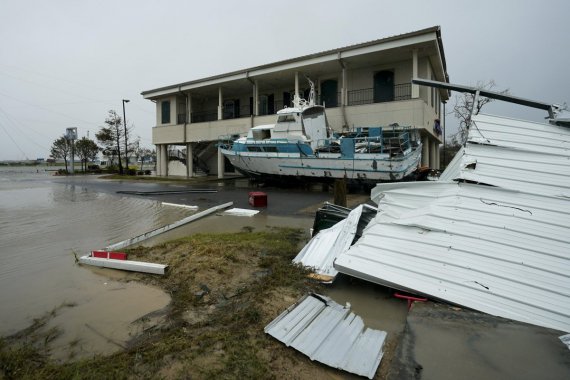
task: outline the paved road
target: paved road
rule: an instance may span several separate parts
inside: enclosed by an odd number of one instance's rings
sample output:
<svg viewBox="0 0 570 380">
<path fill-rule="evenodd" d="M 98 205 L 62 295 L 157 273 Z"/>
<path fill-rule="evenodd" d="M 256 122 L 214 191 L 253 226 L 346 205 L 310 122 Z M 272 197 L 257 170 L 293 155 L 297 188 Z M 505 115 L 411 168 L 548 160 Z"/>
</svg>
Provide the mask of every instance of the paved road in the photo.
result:
<svg viewBox="0 0 570 380">
<path fill-rule="evenodd" d="M 306 214 L 308 209 L 312 210 L 326 201 L 332 201 L 333 195 L 331 191 L 323 191 L 322 186 L 318 185 L 311 186 L 309 190 L 300 186 L 287 188 L 269 187 L 258 187 L 244 179 L 213 181 L 191 183 L 179 182 L 155 182 L 108 180 L 99 178 L 95 176 L 85 176 L 81 175 L 72 177 L 56 177 L 54 181 L 68 185 L 80 186 L 84 188 L 106 193 L 112 193 L 121 196 L 132 196 L 179 204 L 194 205 L 202 209 L 229 202 L 234 202 L 234 207 L 245 208 L 252 208 L 248 203 L 250 191 L 261 191 L 267 194 L 268 205 L 264 212 L 269 215 L 280 216 L 292 216 L 302 214 Z M 167 194 L 154 194 L 150 192 L 165 192 L 198 190 L 207 189 L 215 192 Z M 366 201 L 369 197 L 364 192 L 351 197 L 358 203 Z M 117 192 L 144 192 L 148 194 L 143 195 L 117 193 Z"/>
</svg>

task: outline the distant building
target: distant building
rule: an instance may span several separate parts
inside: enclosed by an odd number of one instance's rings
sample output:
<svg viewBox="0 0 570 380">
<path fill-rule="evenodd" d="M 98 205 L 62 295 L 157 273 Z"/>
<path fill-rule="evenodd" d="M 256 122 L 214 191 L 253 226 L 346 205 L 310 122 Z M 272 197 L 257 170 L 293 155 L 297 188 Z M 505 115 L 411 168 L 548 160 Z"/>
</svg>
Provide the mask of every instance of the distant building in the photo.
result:
<svg viewBox="0 0 570 380">
<path fill-rule="evenodd" d="M 416 77 L 449 82 L 440 27 L 426 29 L 274 63 L 145 91 L 141 95 L 156 103 L 156 123 L 152 134 L 157 153 L 157 175 L 177 175 L 192 176 L 204 171 L 220 175 L 233 170 L 216 148 L 217 137 L 233 134 L 245 134 L 253 126 L 274 123 L 276 111 L 290 104 L 295 94 L 305 98 L 309 88 L 305 75 L 316 84 L 317 102 L 326 106 L 327 117 L 333 130 L 340 132 L 363 126 L 398 124 L 419 128 L 423 144 L 422 164 L 439 168 L 439 146 L 442 142 L 440 132 L 445 127 L 442 106 L 449 96 L 447 91 L 411 85 L 411 78 Z"/>
</svg>

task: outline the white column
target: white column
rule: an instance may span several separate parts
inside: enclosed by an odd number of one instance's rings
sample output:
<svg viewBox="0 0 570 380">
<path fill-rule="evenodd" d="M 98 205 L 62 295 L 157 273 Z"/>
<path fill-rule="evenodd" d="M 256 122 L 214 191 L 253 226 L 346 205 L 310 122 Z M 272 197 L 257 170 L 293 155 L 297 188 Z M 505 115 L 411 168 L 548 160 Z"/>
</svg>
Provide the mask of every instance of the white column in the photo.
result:
<svg viewBox="0 0 570 380">
<path fill-rule="evenodd" d="M 346 106 L 348 102 L 347 95 L 347 82 L 346 69 L 344 66 L 342 69 L 342 78 L 341 97 L 341 106 Z"/>
<path fill-rule="evenodd" d="M 219 95 L 218 114 L 218 120 L 222 120 L 223 118 L 223 98 L 222 89 L 223 88 L 219 87 Z"/>
<path fill-rule="evenodd" d="M 217 156 L 218 162 L 218 178 L 220 179 L 224 178 L 224 157 L 222 153 L 221 154 L 221 149 L 222 148 L 218 147 L 218 152 Z"/>
<path fill-rule="evenodd" d="M 258 84 L 258 80 L 255 80 L 254 83 L 254 93 L 253 97 L 254 105 L 254 114 L 255 116 L 259 116 L 259 104 L 258 89 L 259 85 Z"/>
<path fill-rule="evenodd" d="M 440 169 L 440 145 L 437 141 L 435 144 L 435 169 Z"/>
<path fill-rule="evenodd" d="M 189 92 L 187 103 L 188 101 L 187 108 L 187 113 L 188 123 L 191 123 L 192 121 L 192 98 L 190 93 Z"/>
<path fill-rule="evenodd" d="M 300 92 L 299 85 L 299 73 L 297 72 L 295 72 L 295 95 L 298 97 L 300 97 L 299 90 Z"/>
<path fill-rule="evenodd" d="M 166 144 L 161 144 L 161 156 L 162 160 L 161 169 L 161 176 L 168 176 L 168 166 L 169 162 L 168 151 L 168 145 Z"/>
<path fill-rule="evenodd" d="M 412 77 L 414 78 L 418 78 L 418 53 L 417 49 L 414 49 L 412 53 Z M 419 98 L 419 85 L 413 84 L 412 83 L 411 94 L 412 99 Z"/>
<path fill-rule="evenodd" d="M 159 176 L 161 175 L 161 166 L 162 162 L 161 153 L 161 145 L 157 144 L 156 146 L 155 144 L 156 150 L 156 161 L 155 165 L 156 169 L 156 175 Z"/>
<path fill-rule="evenodd" d="M 189 178 L 193 177 L 193 152 L 191 143 L 187 143 L 186 146 L 186 165 L 187 171 L 186 176 Z"/>
<path fill-rule="evenodd" d="M 429 139 L 427 135 L 422 137 L 422 153 L 421 162 L 422 166 L 429 166 Z"/>
<path fill-rule="evenodd" d="M 430 168 L 435 169 L 436 167 L 436 150 L 437 144 L 434 140 L 433 142 L 430 142 L 430 143 L 429 164 Z"/>
</svg>

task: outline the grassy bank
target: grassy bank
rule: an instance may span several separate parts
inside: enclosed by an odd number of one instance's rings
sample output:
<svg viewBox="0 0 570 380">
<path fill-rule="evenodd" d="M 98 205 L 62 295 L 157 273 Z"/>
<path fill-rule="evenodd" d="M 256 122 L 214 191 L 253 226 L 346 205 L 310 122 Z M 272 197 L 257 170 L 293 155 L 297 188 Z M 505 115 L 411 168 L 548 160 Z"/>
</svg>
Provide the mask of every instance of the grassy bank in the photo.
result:
<svg viewBox="0 0 570 380">
<path fill-rule="evenodd" d="M 0 378 L 79 378 L 265 378 L 318 377 L 327 369 L 315 364 L 294 350 L 287 348 L 263 332 L 263 327 L 308 291 L 318 291 L 318 286 L 307 279 L 305 270 L 291 264 L 291 260 L 299 250 L 301 231 L 290 229 L 276 229 L 269 232 L 244 232 L 236 234 L 200 234 L 170 242 L 151 248 L 139 248 L 129 251 L 130 259 L 167 263 L 170 271 L 162 277 L 132 273 L 124 281 L 140 281 L 159 286 L 171 295 L 172 301 L 166 310 L 135 322 L 144 324 L 143 332 L 129 342 L 125 349 L 110 356 L 100 356 L 61 363 L 50 358 L 50 342 L 58 332 L 41 330 L 46 320 L 40 319 L 28 329 L 0 341 Z"/>
</svg>

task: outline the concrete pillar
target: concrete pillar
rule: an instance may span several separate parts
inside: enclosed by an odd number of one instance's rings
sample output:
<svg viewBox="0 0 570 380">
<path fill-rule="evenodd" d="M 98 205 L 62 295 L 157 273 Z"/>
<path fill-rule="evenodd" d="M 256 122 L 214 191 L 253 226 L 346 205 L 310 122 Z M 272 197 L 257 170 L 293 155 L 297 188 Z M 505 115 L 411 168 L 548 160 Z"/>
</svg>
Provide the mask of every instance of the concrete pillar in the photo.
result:
<svg viewBox="0 0 570 380">
<path fill-rule="evenodd" d="M 193 177 L 193 171 L 194 173 L 193 164 L 193 152 L 191 143 L 187 143 L 186 146 L 186 163 L 187 171 L 186 175 L 188 179 L 189 178 Z"/>
<path fill-rule="evenodd" d="M 222 89 L 223 88 L 219 87 L 218 96 L 219 94 L 218 105 L 218 120 L 222 120 L 223 118 L 223 98 Z"/>
<path fill-rule="evenodd" d="M 222 153 L 221 154 L 221 149 L 222 148 L 218 147 L 217 160 L 218 158 L 218 178 L 220 179 L 224 178 L 224 157 Z"/>
<path fill-rule="evenodd" d="M 161 153 L 161 145 L 157 144 L 156 146 L 155 144 L 156 152 L 156 161 L 155 163 L 156 175 L 159 176 L 161 175 L 161 166 L 162 162 Z"/>
<path fill-rule="evenodd" d="M 297 72 L 295 72 L 295 95 L 296 97 L 300 97 L 299 91 L 300 93 L 299 84 L 299 73 Z"/>
<path fill-rule="evenodd" d="M 431 141 L 433 142 L 430 142 L 429 163 L 430 168 L 435 169 L 436 167 L 436 150 L 437 144 L 435 141 Z"/>
<path fill-rule="evenodd" d="M 168 155 L 168 145 L 166 144 L 162 144 L 160 145 L 161 149 L 161 176 L 168 176 L 168 162 L 169 164 Z"/>
<path fill-rule="evenodd" d="M 412 52 L 412 77 L 414 78 L 418 78 L 418 52 L 415 48 Z M 412 84 L 411 93 L 411 97 L 412 99 L 419 98 L 419 86 L 420 85 Z"/>
<path fill-rule="evenodd" d="M 192 98 L 190 93 L 189 92 L 187 99 L 188 104 L 187 105 L 187 111 L 188 115 L 187 118 L 188 123 L 192 123 Z"/>
<path fill-rule="evenodd" d="M 344 66 L 342 69 L 342 77 L 341 96 L 341 106 L 346 106 L 348 102 L 347 95 L 347 82 L 346 69 Z"/>
<path fill-rule="evenodd" d="M 254 106 L 254 114 L 255 116 L 259 116 L 259 89 L 258 80 L 255 80 L 254 83 L 254 92 L 253 96 Z"/>
<path fill-rule="evenodd" d="M 435 144 L 435 169 L 440 169 L 440 145 L 437 141 Z"/>
<path fill-rule="evenodd" d="M 423 136 L 422 141 L 422 153 L 421 162 L 422 166 L 429 166 L 429 140 L 428 136 Z"/>
</svg>

